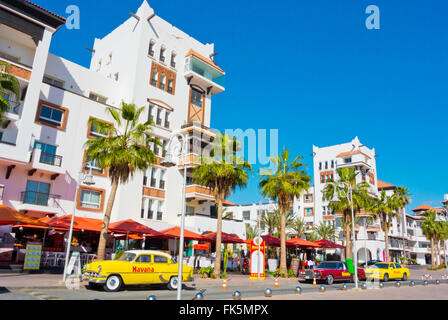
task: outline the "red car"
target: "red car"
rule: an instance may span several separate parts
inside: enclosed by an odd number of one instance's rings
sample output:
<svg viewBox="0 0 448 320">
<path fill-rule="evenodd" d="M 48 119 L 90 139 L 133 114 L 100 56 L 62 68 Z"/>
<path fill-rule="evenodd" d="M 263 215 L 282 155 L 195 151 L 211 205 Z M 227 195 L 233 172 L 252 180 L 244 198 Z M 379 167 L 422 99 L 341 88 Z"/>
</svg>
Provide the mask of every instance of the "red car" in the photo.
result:
<svg viewBox="0 0 448 320">
<path fill-rule="evenodd" d="M 328 285 L 332 285 L 336 281 L 353 281 L 353 275 L 350 274 L 345 262 L 332 262 L 323 262 L 318 265 L 316 269 L 302 270 L 299 273 L 299 281 L 312 282 L 315 276 L 316 281 L 325 281 Z M 363 268 L 358 268 L 358 279 L 365 280 L 366 278 Z"/>
</svg>

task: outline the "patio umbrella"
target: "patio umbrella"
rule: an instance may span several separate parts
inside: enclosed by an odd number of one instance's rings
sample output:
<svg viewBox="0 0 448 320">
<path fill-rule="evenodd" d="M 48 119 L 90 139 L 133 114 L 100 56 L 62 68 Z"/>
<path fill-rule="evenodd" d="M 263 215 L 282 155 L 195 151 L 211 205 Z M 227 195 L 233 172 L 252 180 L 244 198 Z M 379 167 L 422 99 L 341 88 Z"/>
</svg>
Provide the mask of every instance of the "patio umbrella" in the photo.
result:
<svg viewBox="0 0 448 320">
<path fill-rule="evenodd" d="M 280 247 L 281 245 L 281 240 L 272 236 L 268 235 L 266 235 L 261 237 L 265 242 L 267 247 Z M 295 244 L 291 243 L 290 241 L 286 241 L 286 247 L 289 248 L 294 248 L 296 247 Z M 249 244 L 252 242 L 252 239 L 248 239 L 250 240 L 246 240 L 246 243 Z"/>
<path fill-rule="evenodd" d="M 102 220 L 98 219 L 85 218 L 81 217 L 76 217 L 75 215 L 73 226 L 74 231 L 82 231 L 80 230 L 95 232 L 101 232 Z M 47 220 L 47 224 L 56 229 L 63 230 L 67 230 L 70 228 L 72 216 L 70 214 L 65 216 L 57 217 Z"/>
<path fill-rule="evenodd" d="M 288 240 L 288 241 L 293 244 L 297 247 L 309 249 L 307 248 L 319 248 L 318 245 L 312 242 L 299 238 L 295 238 Z"/>
<path fill-rule="evenodd" d="M 113 223 L 109 225 L 109 232 L 119 233 L 124 234 L 132 234 L 145 235 L 147 239 L 151 237 L 156 238 L 160 238 L 164 239 L 169 237 L 164 234 L 137 222 L 131 219 L 128 220 L 120 221 Z"/>
<path fill-rule="evenodd" d="M 234 244 L 245 243 L 245 240 L 239 238 L 239 237 L 222 232 L 221 234 L 222 236 L 222 240 L 220 241 L 224 244 Z M 216 240 L 217 233 L 215 232 L 216 233 L 211 233 L 204 235 L 203 236 L 205 241 L 215 242 Z"/>
<path fill-rule="evenodd" d="M 181 228 L 176 226 L 177 227 L 175 227 L 160 231 L 162 233 L 169 237 L 174 239 L 178 239 L 180 238 Z M 199 234 L 193 232 L 188 230 L 184 229 L 184 236 L 185 240 L 189 241 L 193 240 L 194 241 L 203 241 L 204 237 Z"/>
<path fill-rule="evenodd" d="M 319 248 L 332 249 L 345 249 L 345 247 L 336 243 L 330 241 L 325 239 L 321 239 L 323 240 L 315 241 L 314 242 L 315 244 L 319 246 Z"/>
<path fill-rule="evenodd" d="M 45 227 L 48 225 L 42 222 L 41 222 L 37 219 L 30 217 L 4 205 L 0 205 L 0 225 L 11 225 L 20 224 L 32 226 L 38 226 Z"/>
</svg>

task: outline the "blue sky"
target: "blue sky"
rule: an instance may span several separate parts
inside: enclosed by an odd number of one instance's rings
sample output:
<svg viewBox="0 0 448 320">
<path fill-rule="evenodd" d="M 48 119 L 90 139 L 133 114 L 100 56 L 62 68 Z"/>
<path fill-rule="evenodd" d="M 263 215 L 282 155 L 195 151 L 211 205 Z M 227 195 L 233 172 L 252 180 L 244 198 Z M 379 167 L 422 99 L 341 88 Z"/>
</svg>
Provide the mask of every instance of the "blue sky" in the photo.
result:
<svg viewBox="0 0 448 320">
<path fill-rule="evenodd" d="M 448 36 L 446 25 L 448 18 L 448 2 L 443 0 L 422 1 L 378 0 L 337 1 L 329 0 L 306 1 L 302 0 L 262 1 L 149 0 L 157 15 L 204 43 L 214 42 L 219 53 L 214 60 L 227 72 L 226 93 L 214 96 L 212 110 L 212 127 L 222 130 L 229 128 L 279 129 L 279 148 L 288 147 L 293 155 L 303 155 L 311 176 L 312 172 L 312 144 L 322 147 L 351 141 L 357 135 L 366 146 L 376 148 L 379 179 L 396 185 L 408 187 L 413 196 L 412 208 L 424 203 L 440 201 L 444 193 L 448 193 L 448 171 L 446 167 L 448 156 L 447 122 L 448 108 Z M 67 5 L 77 4 L 81 11 L 81 30 L 60 29 L 54 37 L 51 52 L 85 66 L 89 65 L 90 54 L 84 47 L 92 46 L 95 37 L 103 37 L 126 19 L 140 6 L 142 0 L 113 1 L 107 0 L 36 0 L 37 4 L 64 16 Z M 255 175 L 246 189 L 233 195 L 230 200 L 240 204 L 258 203 L 262 198 L 257 186 L 259 178 Z M 365 8 L 371 4 L 378 5 L 381 16 L 381 30 L 367 30 Z"/>
</svg>

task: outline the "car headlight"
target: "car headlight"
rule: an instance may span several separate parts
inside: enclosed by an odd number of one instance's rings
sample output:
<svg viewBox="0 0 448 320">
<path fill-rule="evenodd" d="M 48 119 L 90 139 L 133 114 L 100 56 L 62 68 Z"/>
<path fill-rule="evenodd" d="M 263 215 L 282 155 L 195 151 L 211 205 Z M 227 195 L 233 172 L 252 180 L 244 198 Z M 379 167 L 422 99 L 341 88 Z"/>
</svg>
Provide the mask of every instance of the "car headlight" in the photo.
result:
<svg viewBox="0 0 448 320">
<path fill-rule="evenodd" d="M 99 268 L 97 269 L 99 274 L 100 271 L 101 273 L 102 268 L 101 265 L 97 267 Z"/>
</svg>

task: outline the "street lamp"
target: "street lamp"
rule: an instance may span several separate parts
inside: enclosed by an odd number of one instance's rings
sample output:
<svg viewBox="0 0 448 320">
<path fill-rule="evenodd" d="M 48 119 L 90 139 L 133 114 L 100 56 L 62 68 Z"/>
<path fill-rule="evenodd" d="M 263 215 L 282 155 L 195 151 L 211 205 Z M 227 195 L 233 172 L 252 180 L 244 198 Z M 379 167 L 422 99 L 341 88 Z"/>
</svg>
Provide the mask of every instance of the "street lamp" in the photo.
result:
<svg viewBox="0 0 448 320">
<path fill-rule="evenodd" d="M 344 185 L 348 190 L 348 194 L 347 192 L 346 196 L 351 206 L 352 229 L 353 252 L 354 260 L 354 265 L 355 269 L 354 273 L 355 287 L 358 288 L 358 276 L 357 272 L 358 266 L 357 259 L 356 238 L 355 234 L 354 211 L 353 196 L 353 192 L 352 185 L 349 183 L 343 182 L 339 182 L 339 184 Z"/>
<path fill-rule="evenodd" d="M 78 194 L 80 186 L 82 183 L 86 185 L 91 186 L 95 184 L 93 179 L 92 168 L 91 160 L 90 162 L 86 162 L 84 164 L 80 171 L 76 187 L 75 196 L 75 203 L 73 207 L 73 210 L 69 232 L 69 236 L 67 240 L 67 246 L 64 267 L 63 281 L 65 282 L 66 278 L 67 268 L 70 256 L 70 252 L 73 233 L 73 229 L 74 221 L 76 210 L 76 198 Z M 85 173 L 83 169 L 87 163 L 89 163 L 89 174 Z"/>
<path fill-rule="evenodd" d="M 184 244 L 185 215 L 186 205 L 186 190 L 187 168 L 185 163 L 188 150 L 187 145 L 187 138 L 180 134 L 176 134 L 171 137 L 167 147 L 168 150 L 167 155 L 161 163 L 161 165 L 167 168 L 171 168 L 176 166 L 177 164 L 174 158 L 174 148 L 173 143 L 175 138 L 181 141 L 182 145 L 182 149 L 177 151 L 179 151 L 178 157 L 179 159 L 178 163 L 181 164 L 180 160 L 183 156 L 184 161 L 183 165 L 184 165 L 183 193 L 182 199 L 181 230 L 179 242 L 178 276 L 177 300 L 182 300 L 182 282 L 183 266 Z"/>
</svg>

